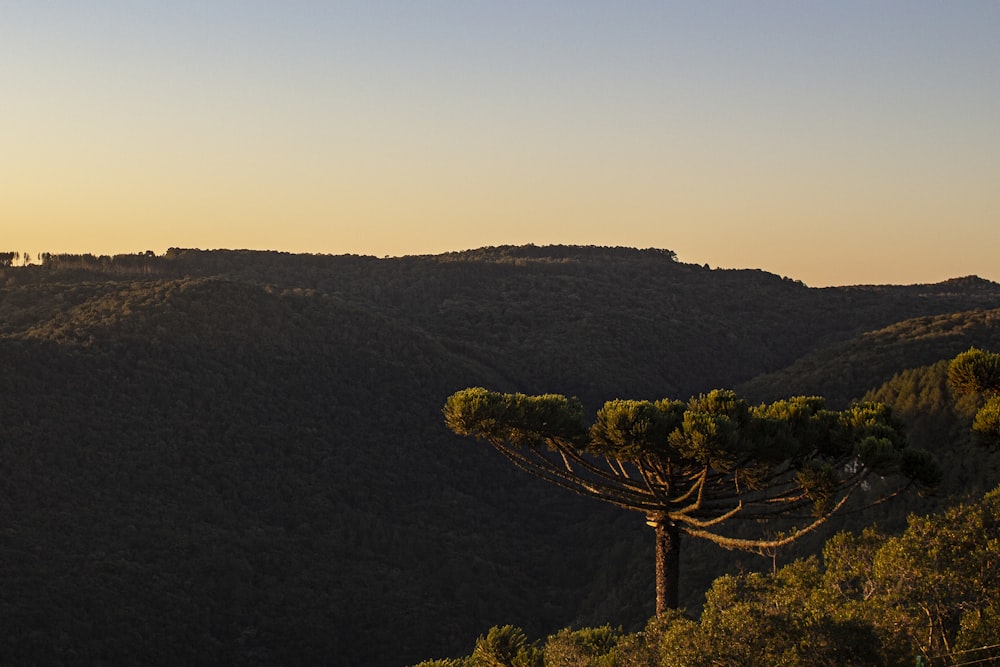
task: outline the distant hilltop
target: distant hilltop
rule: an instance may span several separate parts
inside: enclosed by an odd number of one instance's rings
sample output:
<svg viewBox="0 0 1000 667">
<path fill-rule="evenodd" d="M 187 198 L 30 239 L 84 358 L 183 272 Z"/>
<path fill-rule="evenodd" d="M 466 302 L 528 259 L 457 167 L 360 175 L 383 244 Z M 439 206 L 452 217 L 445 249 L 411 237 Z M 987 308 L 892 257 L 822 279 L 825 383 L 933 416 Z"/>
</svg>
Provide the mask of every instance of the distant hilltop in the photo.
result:
<svg viewBox="0 0 1000 667">
<path fill-rule="evenodd" d="M 378 258 L 371 255 L 294 253 L 273 250 L 170 248 L 161 256 L 150 250 L 134 253 L 107 255 L 41 252 L 36 255 L 14 251 L 0 253 L 0 269 L 38 268 L 52 270 L 84 270 L 116 275 L 209 275 L 231 271 L 279 269 L 286 271 L 296 267 L 318 270 L 372 262 L 395 262 L 411 265 L 415 262 L 432 263 L 449 263 L 460 262 L 490 264 L 547 263 L 581 262 L 585 263 L 620 262 L 654 263 L 697 271 L 708 270 L 730 274 L 754 274 L 777 278 L 804 286 L 802 281 L 754 268 L 712 269 L 709 264 L 679 263 L 676 251 L 667 249 L 585 245 L 540 245 L 529 244 L 492 246 L 433 254 Z M 936 284 L 900 285 L 849 285 L 841 286 L 862 289 L 888 287 L 935 287 L 969 291 L 998 289 L 1000 284 L 974 275 L 951 278 Z"/>
</svg>

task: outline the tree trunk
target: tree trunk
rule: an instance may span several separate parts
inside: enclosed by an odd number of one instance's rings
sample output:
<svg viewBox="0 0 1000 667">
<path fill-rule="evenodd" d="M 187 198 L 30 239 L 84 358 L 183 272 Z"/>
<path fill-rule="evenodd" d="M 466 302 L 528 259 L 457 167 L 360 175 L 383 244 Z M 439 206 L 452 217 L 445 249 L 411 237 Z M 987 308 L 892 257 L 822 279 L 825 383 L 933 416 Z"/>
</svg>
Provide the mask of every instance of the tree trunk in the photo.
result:
<svg viewBox="0 0 1000 667">
<path fill-rule="evenodd" d="M 676 526 L 666 517 L 653 515 L 647 518 L 647 523 L 654 528 L 656 543 L 656 614 L 660 615 L 670 609 L 676 609 L 679 602 L 678 598 L 680 533 Z"/>
</svg>

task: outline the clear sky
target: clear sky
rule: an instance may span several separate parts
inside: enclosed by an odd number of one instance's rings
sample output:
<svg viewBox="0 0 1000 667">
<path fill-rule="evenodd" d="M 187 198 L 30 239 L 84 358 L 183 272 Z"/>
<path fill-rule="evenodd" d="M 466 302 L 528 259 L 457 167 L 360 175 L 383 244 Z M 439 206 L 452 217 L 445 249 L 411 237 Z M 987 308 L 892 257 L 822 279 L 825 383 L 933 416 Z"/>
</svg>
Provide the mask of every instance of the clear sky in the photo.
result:
<svg viewBox="0 0 1000 667">
<path fill-rule="evenodd" d="M 995 0 L 806 1 L 376 0 L 349 2 L 290 0 L 0 0 L 0 250 L 110 254 L 181 247 L 270 249 L 298 252 L 398 255 L 436 253 L 491 245 L 560 243 L 669 248 L 683 261 L 732 268 L 760 268 L 814 285 L 933 282 L 974 273 L 1000 282 L 1000 3 Z"/>
</svg>

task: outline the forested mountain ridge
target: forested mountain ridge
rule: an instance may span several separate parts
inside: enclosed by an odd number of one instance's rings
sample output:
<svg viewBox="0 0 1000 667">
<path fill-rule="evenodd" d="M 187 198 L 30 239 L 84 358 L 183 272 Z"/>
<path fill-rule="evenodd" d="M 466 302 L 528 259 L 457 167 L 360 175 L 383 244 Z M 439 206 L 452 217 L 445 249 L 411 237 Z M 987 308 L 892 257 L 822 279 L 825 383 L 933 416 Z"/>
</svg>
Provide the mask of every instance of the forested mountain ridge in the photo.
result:
<svg viewBox="0 0 1000 667">
<path fill-rule="evenodd" d="M 868 390 L 881 385 L 902 369 L 926 365 L 952 357 L 972 347 L 1000 349 L 1000 309 L 977 309 L 907 319 L 810 352 L 779 371 L 764 374 L 740 385 L 740 391 L 757 400 L 774 400 L 791 392 L 801 394 L 821 394 L 834 404 L 842 405 L 859 398 Z"/>
<path fill-rule="evenodd" d="M 452 347 L 459 354 L 494 364 L 519 390 L 571 388 L 586 399 L 603 401 L 608 393 L 607 378 L 620 377 L 615 393 L 623 395 L 680 395 L 738 383 L 782 368 L 819 347 L 918 316 L 1000 306 L 1000 285 L 970 276 L 934 285 L 880 286 L 810 289 L 795 281 L 757 270 L 718 270 L 677 262 L 671 251 L 565 246 L 541 246 L 487 248 L 441 255 L 378 259 L 372 257 L 303 255 L 249 251 L 207 251 L 172 249 L 162 257 L 146 255 L 92 258 L 47 255 L 43 267 L 25 267 L 40 284 L 80 270 L 89 282 L 95 275 L 124 280 L 157 274 L 163 278 L 218 277 L 280 290 L 313 290 L 379 314 Z M 511 353 L 496 365 L 498 350 Z"/>
<path fill-rule="evenodd" d="M 515 622 L 538 635 L 572 623 L 632 625 L 647 619 L 652 605 L 649 539 L 641 522 L 526 479 L 483 448 L 454 440 L 441 424 L 443 398 L 465 386 L 578 395 L 591 408 L 611 397 L 677 397 L 743 382 L 874 330 L 909 330 L 911 318 L 954 319 L 956 329 L 993 331 L 1000 285 L 971 277 L 935 285 L 816 288 L 760 271 L 727 271 L 679 263 L 669 251 L 562 247 L 504 247 L 435 256 L 384 259 L 235 251 L 180 250 L 115 258 L 46 256 L 42 265 L 0 269 L 0 457 L 8 479 L 0 491 L 0 572 L 5 625 L 0 652 L 14 662 L 141 662 L 151 664 L 394 664 L 461 652 L 470 639 L 496 623 Z M 689 599 L 700 595 L 715 573 L 702 562 L 690 564 Z M 901 344 L 892 373 L 933 362 Z"/>
</svg>

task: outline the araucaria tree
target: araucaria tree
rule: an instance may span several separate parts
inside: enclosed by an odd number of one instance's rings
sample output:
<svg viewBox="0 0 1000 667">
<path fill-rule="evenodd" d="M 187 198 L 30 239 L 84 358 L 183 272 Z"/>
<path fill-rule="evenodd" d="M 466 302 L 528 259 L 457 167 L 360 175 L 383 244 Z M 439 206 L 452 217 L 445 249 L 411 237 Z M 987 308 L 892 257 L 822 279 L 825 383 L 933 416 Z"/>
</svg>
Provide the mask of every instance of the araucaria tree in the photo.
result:
<svg viewBox="0 0 1000 667">
<path fill-rule="evenodd" d="M 457 434 L 485 440 L 518 467 L 557 486 L 643 514 L 656 535 L 656 614 L 678 606 L 680 535 L 706 539 L 726 548 L 762 552 L 784 546 L 816 528 L 842 507 L 872 474 L 899 480 L 891 494 L 911 484 L 929 486 L 937 483 L 941 472 L 928 452 L 907 448 L 902 428 L 883 404 L 857 404 L 844 411 L 825 410 L 821 397 L 799 397 L 753 407 L 730 391 L 716 390 L 684 402 L 673 400 L 647 401 L 615 400 L 605 403 L 590 426 L 585 426 L 580 401 L 555 394 L 535 396 L 502 393 L 472 387 L 449 396 L 444 408 L 445 424 Z M 781 517 L 793 519 L 777 537 L 768 533 L 766 520 Z M 740 523 L 761 531 L 749 537 L 733 530 Z"/>
</svg>

